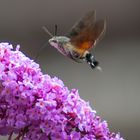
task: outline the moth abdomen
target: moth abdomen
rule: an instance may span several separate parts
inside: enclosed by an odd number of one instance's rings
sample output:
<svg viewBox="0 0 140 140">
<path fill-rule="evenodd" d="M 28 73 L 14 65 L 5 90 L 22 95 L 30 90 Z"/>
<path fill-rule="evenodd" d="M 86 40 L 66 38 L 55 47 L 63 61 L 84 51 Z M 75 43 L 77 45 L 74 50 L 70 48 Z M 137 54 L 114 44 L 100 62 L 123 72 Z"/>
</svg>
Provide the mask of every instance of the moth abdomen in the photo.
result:
<svg viewBox="0 0 140 140">
<path fill-rule="evenodd" d="M 87 62 L 91 67 L 92 69 L 97 67 L 99 64 L 99 62 L 95 60 L 94 56 L 90 53 L 87 53 L 85 57 L 85 58 Z"/>
</svg>

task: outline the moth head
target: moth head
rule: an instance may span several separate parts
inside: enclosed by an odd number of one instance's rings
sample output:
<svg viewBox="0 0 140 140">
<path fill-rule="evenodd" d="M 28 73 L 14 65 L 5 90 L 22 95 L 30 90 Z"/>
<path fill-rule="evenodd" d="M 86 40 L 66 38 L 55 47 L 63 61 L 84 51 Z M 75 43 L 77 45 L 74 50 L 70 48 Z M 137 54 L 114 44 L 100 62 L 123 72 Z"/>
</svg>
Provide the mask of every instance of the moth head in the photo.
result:
<svg viewBox="0 0 140 140">
<path fill-rule="evenodd" d="M 57 37 L 52 37 L 52 38 L 48 40 L 50 41 L 48 41 L 50 45 L 55 47 L 56 46 L 58 45 L 59 41 Z"/>
<path fill-rule="evenodd" d="M 56 47 L 54 46 L 61 45 L 62 45 L 69 42 L 70 40 L 70 39 L 64 36 L 55 36 L 50 39 L 49 40 L 50 45 Z"/>
<path fill-rule="evenodd" d="M 54 35 L 49 31 L 47 27 L 44 26 L 42 27 L 45 32 L 52 38 L 50 39 L 48 40 L 50 41 L 48 41 L 50 45 L 56 47 L 54 46 L 58 45 L 58 40 L 56 34 L 57 36 L 57 25 L 55 25 L 55 30 Z"/>
</svg>

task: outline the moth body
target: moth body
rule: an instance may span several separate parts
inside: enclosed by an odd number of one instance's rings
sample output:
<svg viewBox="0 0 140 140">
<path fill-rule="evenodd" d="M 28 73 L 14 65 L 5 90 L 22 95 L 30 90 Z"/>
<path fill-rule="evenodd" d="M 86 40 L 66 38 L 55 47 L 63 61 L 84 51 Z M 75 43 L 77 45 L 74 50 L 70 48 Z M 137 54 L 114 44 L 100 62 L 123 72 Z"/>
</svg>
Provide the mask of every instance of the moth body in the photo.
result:
<svg viewBox="0 0 140 140">
<path fill-rule="evenodd" d="M 100 20 L 96 21 L 95 18 L 95 11 L 93 10 L 94 11 L 90 11 L 77 22 L 71 29 L 66 36 L 56 36 L 56 33 L 54 37 L 44 26 L 44 30 L 52 37 L 49 40 L 50 45 L 57 49 L 60 53 L 72 59 L 77 62 L 82 62 L 79 60 L 83 60 L 85 61 L 90 65 L 92 69 L 97 67 L 99 69 L 97 66 L 98 66 L 98 61 L 96 61 L 94 56 L 90 53 L 90 49 L 95 48 L 95 47 L 97 43 L 102 37 L 105 32 L 106 26 L 106 21 L 104 20 Z"/>
<path fill-rule="evenodd" d="M 89 51 L 80 49 L 76 49 L 78 48 L 72 44 L 71 45 L 70 38 L 63 36 L 56 36 L 54 37 L 53 37 L 50 39 L 49 40 L 50 45 L 57 49 L 59 52 L 65 56 L 68 56 L 78 62 L 81 60 L 83 60 L 87 61 L 87 63 L 92 67 L 90 68 L 95 68 L 98 64 L 98 63 L 94 58 L 94 57 Z"/>
</svg>

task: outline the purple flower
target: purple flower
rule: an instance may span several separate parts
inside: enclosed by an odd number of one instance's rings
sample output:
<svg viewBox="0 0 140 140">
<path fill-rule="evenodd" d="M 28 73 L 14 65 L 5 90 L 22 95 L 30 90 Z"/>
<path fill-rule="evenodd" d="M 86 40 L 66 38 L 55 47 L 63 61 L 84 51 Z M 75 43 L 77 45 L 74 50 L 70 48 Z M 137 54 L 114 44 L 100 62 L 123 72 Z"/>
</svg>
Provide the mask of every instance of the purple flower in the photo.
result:
<svg viewBox="0 0 140 140">
<path fill-rule="evenodd" d="M 100 117 L 96 115 L 96 111 L 91 108 L 88 102 L 81 99 L 76 89 L 69 90 L 64 84 L 61 80 L 56 77 L 52 78 L 48 75 L 44 75 L 41 71 L 38 64 L 26 57 L 23 53 L 19 51 L 19 45 L 14 51 L 12 46 L 7 43 L 0 43 L 0 135 L 9 135 L 9 140 L 12 140 L 12 134 L 17 134 L 16 140 L 22 139 L 23 140 L 124 140 L 121 138 L 119 133 L 117 134 L 110 132 L 106 121 L 102 121 Z"/>
</svg>

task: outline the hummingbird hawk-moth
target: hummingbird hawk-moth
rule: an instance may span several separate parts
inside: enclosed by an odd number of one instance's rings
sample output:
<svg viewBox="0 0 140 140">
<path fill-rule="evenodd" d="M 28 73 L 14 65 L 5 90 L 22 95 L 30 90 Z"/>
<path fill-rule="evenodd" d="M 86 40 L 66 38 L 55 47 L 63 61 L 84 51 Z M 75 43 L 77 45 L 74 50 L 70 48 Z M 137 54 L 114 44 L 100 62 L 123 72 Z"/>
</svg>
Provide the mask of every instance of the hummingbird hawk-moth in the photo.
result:
<svg viewBox="0 0 140 140">
<path fill-rule="evenodd" d="M 96 17 L 94 9 L 93 11 L 90 11 L 83 16 L 71 29 L 65 36 L 59 36 L 55 35 L 53 36 L 44 25 L 43 29 L 52 37 L 48 40 L 49 44 L 55 48 L 62 54 L 72 59 L 77 62 L 82 62 L 79 60 L 83 60 L 87 62 L 91 67 L 92 68 L 97 68 L 98 64 L 99 64 L 98 61 L 96 61 L 94 56 L 90 53 L 90 49 L 94 48 L 105 32 L 106 26 L 106 21 L 104 20 L 100 20 L 96 21 L 95 17 L 95 15 Z"/>
</svg>

